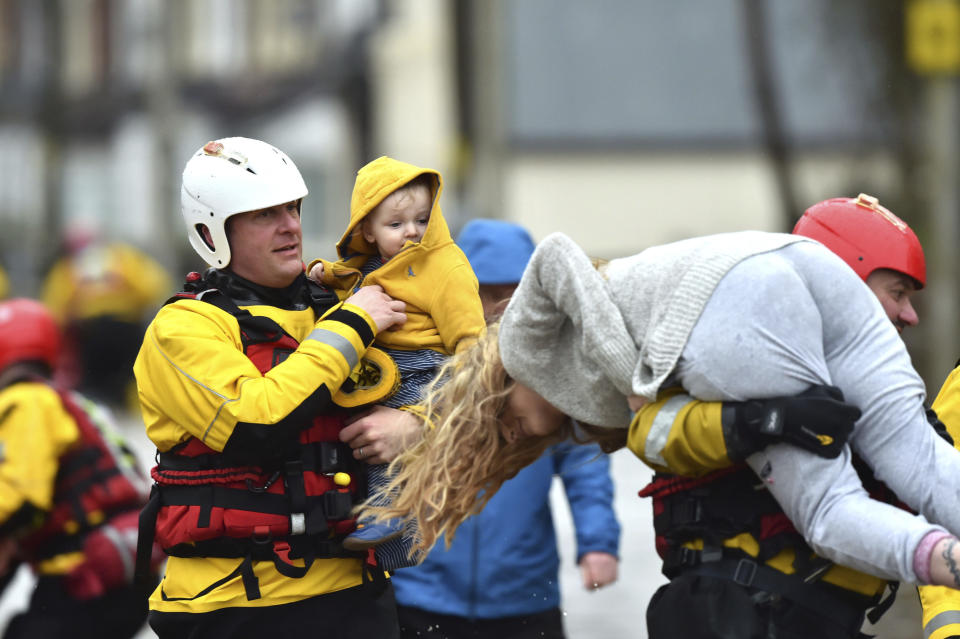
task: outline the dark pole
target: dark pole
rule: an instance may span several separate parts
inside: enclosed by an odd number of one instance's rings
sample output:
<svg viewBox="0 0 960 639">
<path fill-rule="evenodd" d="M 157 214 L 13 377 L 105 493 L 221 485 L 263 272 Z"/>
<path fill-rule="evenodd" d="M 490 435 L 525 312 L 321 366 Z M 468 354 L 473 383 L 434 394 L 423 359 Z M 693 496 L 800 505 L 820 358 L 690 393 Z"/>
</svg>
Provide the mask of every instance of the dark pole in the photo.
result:
<svg viewBox="0 0 960 639">
<path fill-rule="evenodd" d="M 771 61 L 772 53 L 769 43 L 769 31 L 766 16 L 766 0 L 741 0 L 747 50 L 747 57 L 757 113 L 760 119 L 762 145 L 772 166 L 779 201 L 781 205 L 782 225 L 784 231 L 791 231 L 800 213 L 789 165 L 789 151 L 776 88 L 776 83 Z"/>
</svg>

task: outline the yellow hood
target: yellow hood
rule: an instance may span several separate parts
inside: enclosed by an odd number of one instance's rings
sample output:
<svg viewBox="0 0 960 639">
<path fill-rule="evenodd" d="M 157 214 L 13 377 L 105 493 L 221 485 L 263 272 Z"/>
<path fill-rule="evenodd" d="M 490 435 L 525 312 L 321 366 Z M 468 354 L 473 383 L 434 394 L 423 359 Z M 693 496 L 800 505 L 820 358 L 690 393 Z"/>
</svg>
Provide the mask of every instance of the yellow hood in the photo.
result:
<svg viewBox="0 0 960 639">
<path fill-rule="evenodd" d="M 350 221 L 343 235 L 337 244 L 337 252 L 340 259 L 345 261 L 358 255 L 377 255 L 377 250 L 358 233 L 354 234 L 354 230 L 370 212 L 392 192 L 420 175 L 427 174 L 433 177 L 431 215 L 424 235 L 419 243 L 426 249 L 432 249 L 452 242 L 449 229 L 443 217 L 439 204 L 439 198 L 443 188 L 442 178 L 438 171 L 431 169 L 418 167 L 386 156 L 382 156 L 362 167 L 358 172 L 351 200 Z M 413 243 L 409 243 L 401 254 L 406 252 Z"/>
</svg>

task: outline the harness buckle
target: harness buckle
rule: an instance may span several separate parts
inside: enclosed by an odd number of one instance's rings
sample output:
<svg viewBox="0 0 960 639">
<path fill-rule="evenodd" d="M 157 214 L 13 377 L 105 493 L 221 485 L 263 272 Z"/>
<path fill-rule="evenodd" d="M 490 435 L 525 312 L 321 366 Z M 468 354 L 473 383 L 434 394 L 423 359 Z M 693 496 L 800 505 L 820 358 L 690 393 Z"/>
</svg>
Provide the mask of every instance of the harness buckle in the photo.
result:
<svg viewBox="0 0 960 639">
<path fill-rule="evenodd" d="M 290 556 L 291 548 L 290 544 L 284 540 L 274 542 L 273 547 L 274 553 L 283 561 L 288 564 L 292 564 Z"/>
<path fill-rule="evenodd" d="M 756 562 L 748 559 L 740 559 L 734 571 L 732 580 L 738 584 L 747 587 L 751 586 L 757 574 L 758 566 Z"/>
<path fill-rule="evenodd" d="M 251 539 L 254 544 L 258 544 L 265 545 L 273 543 L 273 537 L 271 532 L 269 526 L 255 526 Z"/>
<path fill-rule="evenodd" d="M 259 494 L 266 492 L 269 488 L 279 477 L 280 473 L 279 471 L 275 471 L 271 476 L 264 484 L 263 486 L 256 486 L 250 478 L 246 479 L 245 481 L 248 491 Z"/>
</svg>

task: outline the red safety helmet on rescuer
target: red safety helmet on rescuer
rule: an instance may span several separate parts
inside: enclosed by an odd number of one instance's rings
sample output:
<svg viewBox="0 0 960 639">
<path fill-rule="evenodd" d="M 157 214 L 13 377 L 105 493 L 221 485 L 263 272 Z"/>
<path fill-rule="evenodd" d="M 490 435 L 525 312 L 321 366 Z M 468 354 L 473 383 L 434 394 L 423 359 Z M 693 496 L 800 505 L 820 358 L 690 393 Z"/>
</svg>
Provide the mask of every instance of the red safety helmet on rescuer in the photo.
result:
<svg viewBox="0 0 960 639">
<path fill-rule="evenodd" d="M 59 356 L 61 339 L 59 330 L 53 318 L 44 305 L 37 301 L 24 298 L 17 298 L 0 302 L 0 372 L 15 362 L 30 361 L 40 361 L 54 369 Z"/>
<path fill-rule="evenodd" d="M 875 197 L 862 193 L 856 198 L 830 198 L 808 208 L 793 229 L 793 233 L 811 238 L 820 242 L 840 257 L 865 281 L 872 272 L 878 269 L 889 269 L 903 273 L 916 280 L 919 289 L 925 285 L 926 271 L 924 252 L 918 238 L 906 223 L 880 204 Z"/>
</svg>

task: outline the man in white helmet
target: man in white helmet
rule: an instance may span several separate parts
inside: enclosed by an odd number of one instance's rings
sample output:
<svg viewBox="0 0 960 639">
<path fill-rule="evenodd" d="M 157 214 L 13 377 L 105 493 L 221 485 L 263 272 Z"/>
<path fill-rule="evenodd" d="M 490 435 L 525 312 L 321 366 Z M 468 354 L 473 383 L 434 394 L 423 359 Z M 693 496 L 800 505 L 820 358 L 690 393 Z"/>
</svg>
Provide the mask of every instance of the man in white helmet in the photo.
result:
<svg viewBox="0 0 960 639">
<path fill-rule="evenodd" d="M 355 527 L 351 508 L 363 497 L 363 473 L 344 441 L 362 430 L 379 462 L 390 456 L 390 433 L 419 423 L 411 414 L 380 407 L 349 426 L 330 398 L 355 368 L 378 332 L 405 321 L 404 306 L 375 286 L 365 287 L 340 305 L 334 294 L 306 280 L 302 270 L 300 208 L 307 189 L 291 158 L 267 143 L 245 138 L 227 138 L 205 144 L 187 163 L 183 174 L 182 210 L 191 244 L 211 267 L 205 274 L 189 274 L 185 291 L 161 309 L 148 328 L 134 368 L 146 430 L 158 449 L 151 502 L 141 516 L 140 544 L 146 549 L 151 537 L 170 554 L 163 581 L 150 598 L 150 625 L 160 637 L 246 637 L 312 632 L 321 637 L 399 637 L 392 588 L 371 554 L 344 551 L 339 541 Z"/>
</svg>

